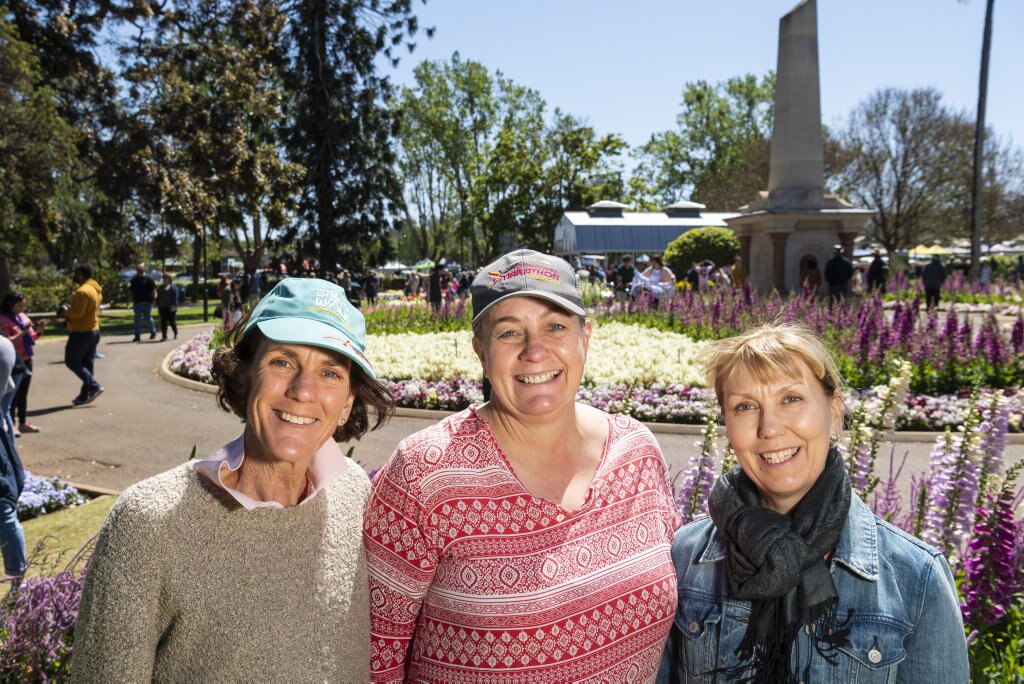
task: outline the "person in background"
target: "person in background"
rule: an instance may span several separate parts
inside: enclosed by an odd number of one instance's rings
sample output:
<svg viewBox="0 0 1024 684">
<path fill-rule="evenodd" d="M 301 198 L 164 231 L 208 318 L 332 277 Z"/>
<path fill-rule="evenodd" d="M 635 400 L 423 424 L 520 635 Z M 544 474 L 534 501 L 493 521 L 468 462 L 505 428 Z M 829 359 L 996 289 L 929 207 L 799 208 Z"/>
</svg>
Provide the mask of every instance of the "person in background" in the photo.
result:
<svg viewBox="0 0 1024 684">
<path fill-rule="evenodd" d="M 176 318 L 176 314 L 179 294 L 177 286 L 173 283 L 171 274 L 165 271 L 162 275 L 162 282 L 157 291 L 157 303 L 163 342 L 168 339 L 168 326 L 173 330 L 174 338 L 177 339 L 178 333 Z"/>
<path fill-rule="evenodd" d="M 255 305 L 258 302 L 262 295 L 262 282 L 263 272 L 261 268 L 258 268 L 252 271 L 250 281 L 249 298 L 247 304 L 251 307 Z M 331 275 L 332 279 L 334 278 L 333 273 Z"/>
<path fill-rule="evenodd" d="M 241 317 L 242 301 L 240 295 L 240 282 L 234 279 L 224 290 L 221 299 L 221 305 L 224 329 L 226 332 L 231 330 Z"/>
<path fill-rule="evenodd" d="M 926 297 L 926 310 L 931 310 L 937 307 L 941 298 L 941 289 L 947 276 L 947 272 L 938 254 L 933 254 L 929 263 L 924 266 L 921 273 L 922 284 L 924 288 Z"/>
<path fill-rule="evenodd" d="M 743 258 L 738 256 L 732 260 L 732 272 L 730 275 L 732 282 L 732 287 L 737 288 L 741 288 L 746 280 L 746 275 L 743 271 Z"/>
<path fill-rule="evenodd" d="M 849 297 L 849 284 L 854 272 L 852 264 L 843 253 L 842 246 L 837 244 L 833 248 L 833 255 L 826 263 L 824 271 L 824 279 L 828 286 L 830 308 L 833 303 L 840 302 Z"/>
<path fill-rule="evenodd" d="M 222 298 L 225 290 L 229 288 L 230 284 L 228 279 L 225 275 L 221 275 L 217 287 L 217 297 Z"/>
<path fill-rule="evenodd" d="M 414 271 L 410 271 L 407 276 L 404 285 L 404 289 L 403 291 L 404 297 L 408 299 L 416 297 L 418 290 L 418 279 Z"/>
<path fill-rule="evenodd" d="M 432 269 L 428 279 L 428 301 L 432 309 L 435 313 L 439 312 L 443 298 L 443 282 L 444 266 L 440 264 L 435 264 Z"/>
<path fill-rule="evenodd" d="M 878 290 L 885 294 L 887 270 L 885 264 L 880 255 L 880 250 L 877 248 L 873 248 L 871 253 L 873 258 L 867 269 L 865 283 L 869 293 Z"/>
<path fill-rule="evenodd" d="M 634 296 L 638 290 L 645 288 L 649 290 L 653 298 L 656 305 L 666 292 L 671 293 L 676 279 L 675 275 L 664 263 L 661 257 L 657 255 L 653 255 L 647 268 L 634 279 L 633 290 Z"/>
<path fill-rule="evenodd" d="M 27 421 L 27 399 L 32 378 L 34 349 L 35 342 L 45 330 L 46 320 L 41 320 L 35 325 L 24 311 L 25 296 L 22 292 L 13 291 L 6 294 L 0 306 L 0 332 L 13 342 L 17 354 L 16 367 L 17 372 L 16 391 L 0 402 L 0 411 L 6 405 L 15 437 L 19 437 L 22 433 L 39 433 L 39 428 Z"/>
<path fill-rule="evenodd" d="M 1018 255 L 1016 265 L 1014 271 L 1015 277 L 1018 283 L 1024 282 L 1024 255 Z"/>
<path fill-rule="evenodd" d="M 156 285 L 152 278 L 145 272 L 145 264 L 140 262 L 137 266 L 135 275 L 130 282 L 130 288 L 132 296 L 134 319 L 134 342 L 139 342 L 141 337 L 142 323 L 146 323 L 150 333 L 149 340 L 156 339 L 156 328 L 152 316 L 152 307 L 156 300 Z"/>
<path fill-rule="evenodd" d="M 5 421 L 0 421 L 0 509 L 3 513 L 0 517 L 0 552 L 3 558 L 5 573 L 9 576 L 19 576 L 24 574 L 27 565 L 24 532 L 17 515 L 18 500 L 24 487 L 24 471 L 16 448 L 13 432 Z M 6 336 L 0 336 L 0 395 L 5 396 L 16 389 L 10 375 L 18 357 L 13 344 Z"/>
<path fill-rule="evenodd" d="M 698 288 L 702 291 L 706 291 L 711 281 L 711 275 L 715 267 L 714 262 L 706 259 L 702 261 L 695 266 L 697 277 Z"/>
<path fill-rule="evenodd" d="M 403 440 L 375 479 L 364 522 L 371 590 L 373 682 L 510 682 L 649 681 L 655 676 L 677 597 L 669 546 L 680 520 L 668 481 L 668 467 L 650 430 L 626 415 L 611 415 L 575 400 L 584 372 L 591 331 L 573 268 L 563 259 L 524 249 L 511 252 L 480 270 L 472 283 L 473 345 L 492 390 L 489 398 Z"/>
<path fill-rule="evenodd" d="M 130 487 L 119 496 L 100 531 L 84 584 L 75 633 L 71 680 L 94 682 L 232 682 L 256 679 L 269 682 L 367 682 L 370 676 L 369 595 L 360 523 L 371 485 L 365 471 L 338 446 L 386 423 L 395 408 L 388 389 L 378 381 L 366 353 L 365 321 L 338 286 L 315 278 L 287 278 L 274 287 L 230 334 L 226 345 L 215 352 L 212 373 L 218 385 L 218 403 L 243 421 L 242 433 L 210 457 L 185 463 Z"/>
<path fill-rule="evenodd" d="M 677 533 L 672 550 L 678 581 L 678 608 L 658 679 L 662 683 L 747 681 L 756 684 L 794 684 L 798 682 L 858 682 L 959 683 L 968 681 L 968 655 L 957 590 L 948 563 L 940 552 L 878 517 L 854 494 L 843 456 L 836 446 L 843 424 L 843 382 L 833 357 L 815 332 L 795 323 L 760 326 L 734 337 L 712 342 L 705 348 L 707 385 L 716 391 L 730 451 L 738 464 L 716 481 L 708 502 L 710 517 L 688 524 Z"/>
<path fill-rule="evenodd" d="M 72 297 L 70 306 L 60 317 L 66 321 L 69 333 L 65 349 L 65 364 L 82 382 L 80 393 L 71 401 L 74 406 L 85 405 L 95 400 L 105 389 L 96 381 L 94 374 L 94 363 L 100 338 L 99 312 L 102 301 L 102 288 L 97 281 L 92 278 L 92 268 L 87 264 L 81 264 L 74 270 L 73 279 L 78 286 Z"/>
<path fill-rule="evenodd" d="M 637 271 L 633 265 L 632 256 L 627 254 L 622 259 L 622 263 L 615 272 L 614 283 L 615 298 L 620 302 L 624 302 L 629 295 L 631 286 Z"/>
<path fill-rule="evenodd" d="M 380 280 L 375 270 L 370 269 L 364 278 L 362 285 L 367 301 L 367 306 L 373 306 L 376 304 L 377 296 L 380 286 Z"/>
<path fill-rule="evenodd" d="M 809 289 L 813 293 L 817 294 L 821 287 L 823 280 L 822 272 L 819 268 L 817 259 L 810 255 L 806 260 L 804 269 L 801 275 L 801 287 Z"/>
<path fill-rule="evenodd" d="M 986 259 L 981 261 L 979 279 L 979 284 L 986 288 L 992 284 L 993 280 L 993 269 L 991 261 L 992 260 Z"/>
</svg>

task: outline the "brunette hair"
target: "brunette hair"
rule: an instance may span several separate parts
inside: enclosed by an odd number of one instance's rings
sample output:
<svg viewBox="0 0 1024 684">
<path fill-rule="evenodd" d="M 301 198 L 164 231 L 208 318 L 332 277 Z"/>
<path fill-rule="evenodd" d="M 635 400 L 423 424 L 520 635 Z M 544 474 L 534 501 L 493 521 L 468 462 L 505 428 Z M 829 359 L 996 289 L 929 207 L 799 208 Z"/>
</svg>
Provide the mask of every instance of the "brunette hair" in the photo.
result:
<svg viewBox="0 0 1024 684">
<path fill-rule="evenodd" d="M 713 387 L 720 405 L 722 401 L 724 384 L 738 366 L 742 366 L 749 370 L 758 381 L 767 382 L 783 377 L 799 377 L 801 373 L 797 363 L 802 360 L 821 383 L 827 396 L 840 395 L 846 386 L 833 356 L 817 333 L 803 325 L 796 323 L 776 322 L 755 327 L 736 336 L 711 342 L 705 348 L 704 368 L 708 386 Z"/>
<path fill-rule="evenodd" d="M 10 291 L 5 295 L 0 303 L 0 313 L 11 314 L 15 304 L 25 299 L 25 295 L 19 291 Z"/>
<path fill-rule="evenodd" d="M 246 334 L 245 329 L 250 313 L 246 312 L 229 333 L 224 345 L 214 352 L 211 373 L 218 386 L 217 400 L 222 409 L 239 417 L 245 423 L 253 370 L 259 359 L 255 356 L 260 344 L 266 337 L 256 326 Z M 395 410 L 395 403 L 388 389 L 379 381 L 368 374 L 357 364 L 345 357 L 350 369 L 350 388 L 355 397 L 351 411 L 346 422 L 335 430 L 333 437 L 338 443 L 361 438 L 367 431 L 378 429 L 391 418 Z M 372 427 L 368 408 L 373 409 L 376 418 Z"/>
</svg>

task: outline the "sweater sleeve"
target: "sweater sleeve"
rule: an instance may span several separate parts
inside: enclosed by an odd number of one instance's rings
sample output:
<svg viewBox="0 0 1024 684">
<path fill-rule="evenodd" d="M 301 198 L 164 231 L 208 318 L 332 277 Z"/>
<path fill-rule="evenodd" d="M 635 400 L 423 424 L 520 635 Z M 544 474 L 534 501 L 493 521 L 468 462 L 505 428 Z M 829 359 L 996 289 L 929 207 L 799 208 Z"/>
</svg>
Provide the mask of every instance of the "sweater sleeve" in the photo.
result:
<svg viewBox="0 0 1024 684">
<path fill-rule="evenodd" d="M 128 495 L 121 497 L 111 510 L 99 534 L 84 584 L 74 638 L 73 681 L 92 682 L 136 682 L 152 680 L 155 656 L 161 633 L 159 608 L 161 580 L 158 559 L 169 551 L 160 545 L 148 512 Z"/>
<path fill-rule="evenodd" d="M 364 520 L 364 538 L 366 546 L 370 589 L 371 623 L 371 676 L 373 682 L 402 682 L 408 670 L 408 657 L 423 599 L 430 587 L 438 562 L 436 526 L 432 522 L 421 499 L 420 474 L 412 459 L 407 457 L 400 446 L 375 478 Z"/>
</svg>

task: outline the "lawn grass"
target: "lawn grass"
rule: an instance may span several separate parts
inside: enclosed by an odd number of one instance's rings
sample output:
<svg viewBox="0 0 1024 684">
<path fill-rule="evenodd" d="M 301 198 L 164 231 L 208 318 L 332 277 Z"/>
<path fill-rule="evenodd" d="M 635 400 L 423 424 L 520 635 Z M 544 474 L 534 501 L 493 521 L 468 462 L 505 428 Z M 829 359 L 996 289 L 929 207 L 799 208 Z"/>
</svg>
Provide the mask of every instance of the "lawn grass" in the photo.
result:
<svg viewBox="0 0 1024 684">
<path fill-rule="evenodd" d="M 100 328 L 102 334 L 125 334 L 132 333 L 134 328 L 134 312 L 130 309 L 107 309 L 100 312 Z M 185 304 L 178 308 L 176 320 L 177 324 L 181 326 L 203 323 L 203 304 Z M 45 328 L 44 339 L 63 337 L 67 337 L 67 327 L 62 323 L 53 322 Z M 208 306 L 208 323 L 215 324 L 220 320 L 214 314 L 216 302 L 211 301 Z M 159 332 L 159 319 L 157 310 L 154 306 L 152 313 L 154 322 Z"/>
<path fill-rule="evenodd" d="M 74 557 L 75 553 L 97 533 L 117 497 L 105 495 L 89 501 L 82 505 L 42 515 L 22 523 L 25 533 L 29 565 L 26 576 L 37 576 L 61 568 Z"/>
</svg>

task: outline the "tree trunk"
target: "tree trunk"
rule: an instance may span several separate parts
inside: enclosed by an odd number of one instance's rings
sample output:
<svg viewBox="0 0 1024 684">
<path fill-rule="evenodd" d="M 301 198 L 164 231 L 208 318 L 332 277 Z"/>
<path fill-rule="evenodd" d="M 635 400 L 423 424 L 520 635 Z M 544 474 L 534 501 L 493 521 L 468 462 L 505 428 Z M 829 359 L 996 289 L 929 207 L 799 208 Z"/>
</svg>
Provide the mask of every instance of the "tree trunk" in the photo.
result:
<svg viewBox="0 0 1024 684">
<path fill-rule="evenodd" d="M 971 278 L 976 281 L 979 277 L 982 222 L 982 194 L 985 127 L 985 115 L 987 95 L 987 84 L 991 43 L 992 19 L 994 0 L 987 0 L 984 28 L 977 111 L 974 150 L 970 225 L 971 241 Z"/>
<path fill-rule="evenodd" d="M 196 230 L 193 248 L 193 276 L 192 299 L 193 304 L 198 303 L 200 299 L 200 288 L 199 290 L 200 277 L 202 242 L 201 233 Z"/>
<path fill-rule="evenodd" d="M 0 296 L 10 291 L 11 287 L 11 277 L 10 270 L 9 255 L 6 249 L 0 248 Z"/>
</svg>

